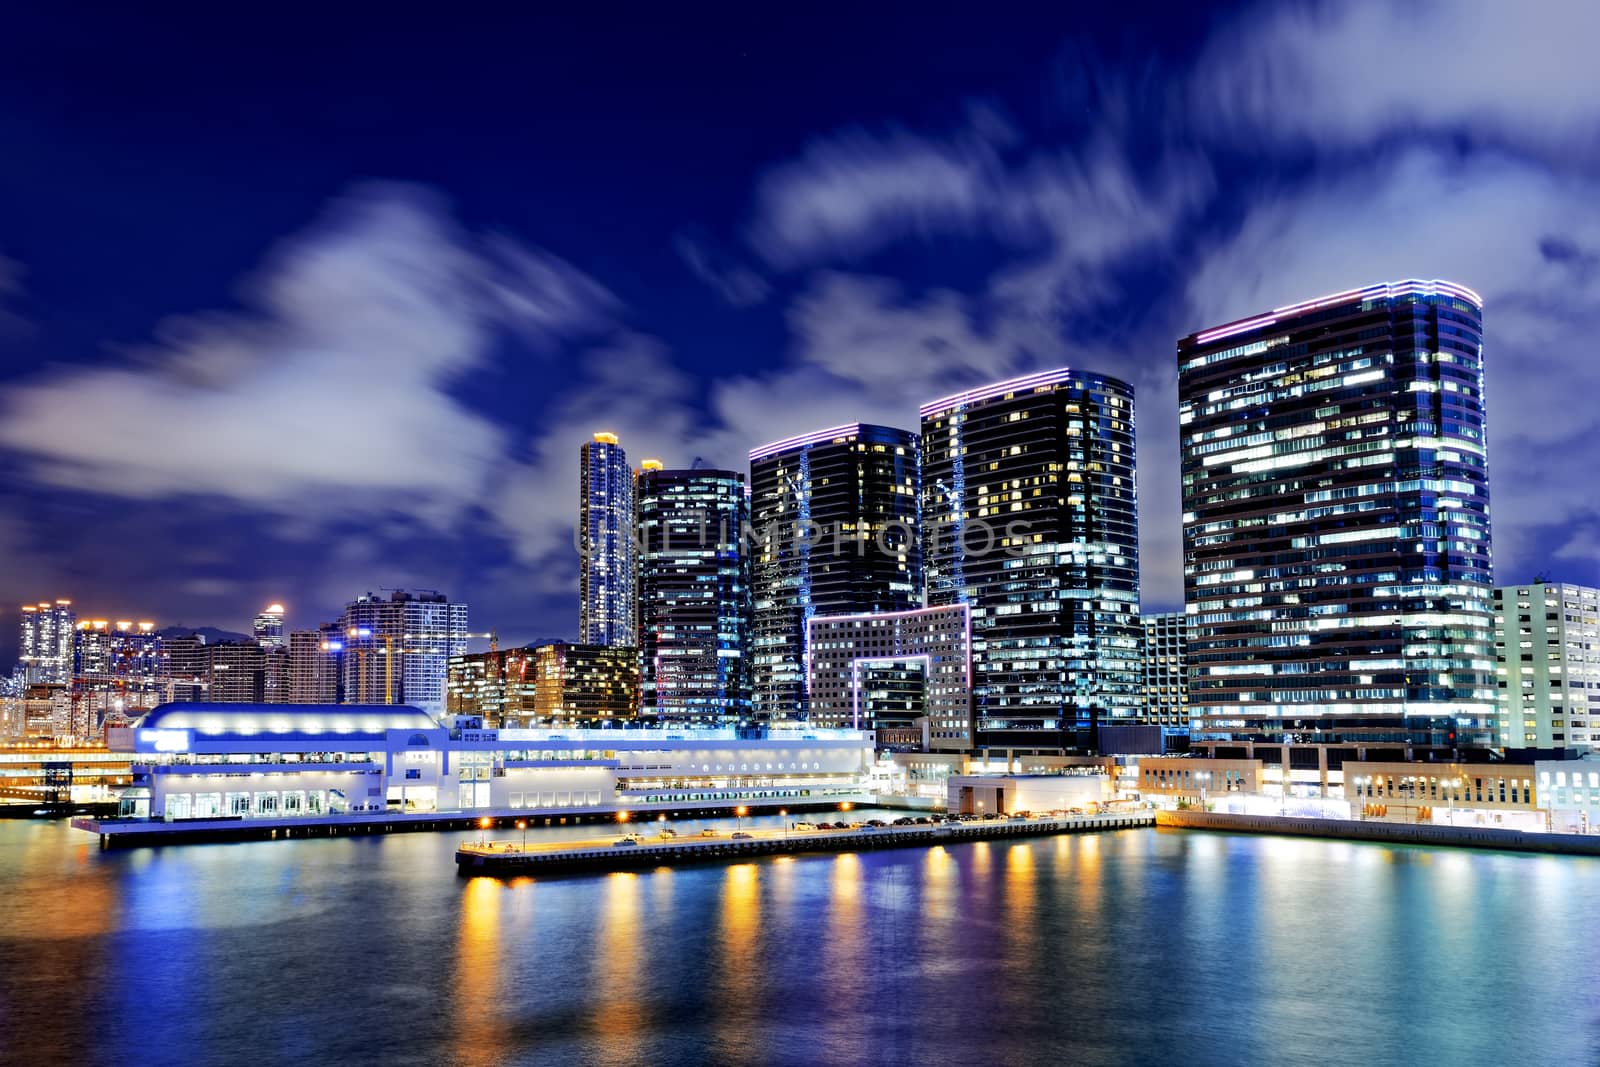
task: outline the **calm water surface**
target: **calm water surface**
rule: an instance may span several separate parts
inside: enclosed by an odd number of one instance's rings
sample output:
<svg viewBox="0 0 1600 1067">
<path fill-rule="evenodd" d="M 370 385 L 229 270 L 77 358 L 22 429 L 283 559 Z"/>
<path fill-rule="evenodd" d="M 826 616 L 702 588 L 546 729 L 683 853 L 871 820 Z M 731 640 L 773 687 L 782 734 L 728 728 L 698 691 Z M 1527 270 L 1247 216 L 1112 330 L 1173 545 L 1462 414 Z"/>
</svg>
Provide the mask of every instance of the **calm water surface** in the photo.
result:
<svg viewBox="0 0 1600 1067">
<path fill-rule="evenodd" d="M 0 1062 L 495 1064 L 795 1063 L 1600 1064 L 1600 861 L 1150 830 L 532 881 L 456 877 L 451 834 L 189 846 L 109 852 L 62 823 L 0 822 Z"/>
</svg>

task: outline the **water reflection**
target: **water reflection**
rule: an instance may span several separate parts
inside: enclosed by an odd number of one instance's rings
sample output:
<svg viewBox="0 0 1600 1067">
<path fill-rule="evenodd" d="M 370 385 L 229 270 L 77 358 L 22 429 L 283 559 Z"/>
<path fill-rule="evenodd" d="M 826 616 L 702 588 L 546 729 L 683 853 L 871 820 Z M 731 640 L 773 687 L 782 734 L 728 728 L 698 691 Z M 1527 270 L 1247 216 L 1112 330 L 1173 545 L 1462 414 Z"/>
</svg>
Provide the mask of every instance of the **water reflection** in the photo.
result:
<svg viewBox="0 0 1600 1067">
<path fill-rule="evenodd" d="M 455 955 L 454 1009 L 452 1018 L 455 1034 L 454 1045 L 466 1063 L 493 1063 L 503 1058 L 506 1045 L 504 1016 L 499 998 L 501 955 L 502 950 L 500 918 L 502 895 L 510 890 L 495 879 L 480 877 L 468 880 L 462 897 Z"/>
<path fill-rule="evenodd" d="M 1542 1062 L 1600 1063 L 1600 1024 L 1582 997 L 1600 985 L 1600 956 L 1578 932 L 1600 924 L 1600 861 L 1144 830 L 1017 843 L 971 844 L 507 884 L 456 876 L 447 834 L 81 854 L 67 829 L 0 826 L 0 1061 L 146 1059 L 151 1048 L 194 1062 L 572 1063 L 591 1064 L 930 1062 L 1121 1064 L 1132 1062 L 1392 1062 L 1398 1049 L 1426 1048 L 1435 1063 L 1499 1062 L 1510 1048 Z M 32 1057 L 9 1039 L 16 1033 L 49 1035 L 50 1046 Z M 1139 989 L 1157 989 L 1159 1013 Z"/>
<path fill-rule="evenodd" d="M 757 1013 L 756 990 L 759 984 L 758 945 L 761 911 L 759 877 L 760 868 L 754 863 L 741 863 L 727 867 L 723 880 L 719 919 L 720 974 L 722 979 L 716 992 L 720 1009 L 716 1016 L 719 1044 L 725 1051 L 742 1047 Z"/>
<path fill-rule="evenodd" d="M 647 1027 L 643 956 L 647 948 L 641 921 L 641 876 L 632 872 L 615 872 L 605 876 L 600 902 L 599 944 L 595 947 L 597 972 L 592 1028 L 600 1037 L 600 1062 L 610 1064 L 634 1064 L 640 1062 Z"/>
</svg>

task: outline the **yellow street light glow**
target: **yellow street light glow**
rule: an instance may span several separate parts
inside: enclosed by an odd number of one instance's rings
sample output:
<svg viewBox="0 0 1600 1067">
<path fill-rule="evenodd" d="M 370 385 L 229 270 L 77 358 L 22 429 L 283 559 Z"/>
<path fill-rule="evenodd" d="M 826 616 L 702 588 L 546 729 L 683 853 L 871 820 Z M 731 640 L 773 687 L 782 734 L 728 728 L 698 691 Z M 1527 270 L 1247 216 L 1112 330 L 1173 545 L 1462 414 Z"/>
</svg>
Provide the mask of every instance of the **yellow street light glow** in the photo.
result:
<svg viewBox="0 0 1600 1067">
<path fill-rule="evenodd" d="M 492 824 L 493 820 L 489 817 L 485 816 L 479 820 L 479 825 L 481 829 L 488 829 Z"/>
<path fill-rule="evenodd" d="M 744 806 L 740 806 L 736 808 L 736 815 L 742 817 L 748 813 L 748 809 Z"/>
<path fill-rule="evenodd" d="M 521 830 L 525 830 L 527 826 L 526 820 L 518 820 L 515 825 L 517 829 Z"/>
<path fill-rule="evenodd" d="M 629 819 L 629 813 L 626 811 L 619 811 L 617 815 L 618 822 L 626 823 Z"/>
</svg>

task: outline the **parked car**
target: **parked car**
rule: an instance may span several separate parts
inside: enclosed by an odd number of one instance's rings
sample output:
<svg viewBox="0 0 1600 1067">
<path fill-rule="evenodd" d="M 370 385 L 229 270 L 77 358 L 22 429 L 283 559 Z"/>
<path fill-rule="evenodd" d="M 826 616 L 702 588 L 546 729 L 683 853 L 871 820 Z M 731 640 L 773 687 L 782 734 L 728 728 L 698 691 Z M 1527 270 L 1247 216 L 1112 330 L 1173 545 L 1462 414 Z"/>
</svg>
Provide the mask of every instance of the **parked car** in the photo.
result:
<svg viewBox="0 0 1600 1067">
<path fill-rule="evenodd" d="M 792 825 L 795 831 L 806 832 L 816 831 L 816 830 L 828 828 L 828 824 L 814 824 L 807 822 L 798 822 Z"/>
<path fill-rule="evenodd" d="M 631 835 L 617 839 L 613 843 L 613 847 L 622 847 L 637 846 L 641 843 L 636 836 Z"/>
<path fill-rule="evenodd" d="M 877 819 L 866 820 L 865 826 L 876 828 L 883 827 L 889 825 L 883 820 Z"/>
<path fill-rule="evenodd" d="M 912 820 L 915 824 L 922 825 L 930 825 L 938 820 L 925 816 L 920 816 Z"/>
<path fill-rule="evenodd" d="M 752 840 L 753 838 L 749 832 L 737 831 L 731 835 L 731 840 Z"/>
<path fill-rule="evenodd" d="M 720 832 L 718 830 L 711 828 L 701 829 L 700 836 L 704 838 L 715 838 L 720 836 Z"/>
<path fill-rule="evenodd" d="M 1000 819 L 1002 816 L 996 812 L 986 812 L 981 815 L 981 821 L 992 821 Z"/>
<path fill-rule="evenodd" d="M 676 831 L 669 827 L 661 827 L 658 831 L 658 836 L 668 839 L 673 839 L 678 836 Z"/>
</svg>

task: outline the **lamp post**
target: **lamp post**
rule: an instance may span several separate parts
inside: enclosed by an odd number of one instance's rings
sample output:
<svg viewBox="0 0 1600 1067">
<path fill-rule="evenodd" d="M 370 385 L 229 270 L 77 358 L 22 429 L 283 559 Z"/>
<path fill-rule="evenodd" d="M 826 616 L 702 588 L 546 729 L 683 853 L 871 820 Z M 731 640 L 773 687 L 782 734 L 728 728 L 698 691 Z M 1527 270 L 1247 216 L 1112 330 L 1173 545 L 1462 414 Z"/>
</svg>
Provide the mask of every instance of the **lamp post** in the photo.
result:
<svg viewBox="0 0 1600 1067">
<path fill-rule="evenodd" d="M 522 844 L 521 849 L 525 854 L 526 850 L 526 838 L 527 824 L 526 820 L 518 820 L 516 826 L 522 833 Z"/>
<path fill-rule="evenodd" d="M 1453 807 L 1453 794 L 1455 789 L 1458 785 L 1460 780 L 1456 778 L 1452 778 L 1441 781 L 1441 787 L 1445 789 L 1446 793 L 1448 819 L 1449 825 L 1454 826 Z"/>
<path fill-rule="evenodd" d="M 747 813 L 747 808 L 742 805 L 735 808 L 736 820 L 736 832 L 742 829 L 742 819 Z"/>
<path fill-rule="evenodd" d="M 478 823 L 480 830 L 480 844 L 487 846 L 488 845 L 486 833 L 489 828 L 492 824 L 492 819 L 486 816 L 479 819 Z"/>
<path fill-rule="evenodd" d="M 787 839 L 789 830 L 789 824 L 787 820 L 787 809 L 780 808 L 779 812 L 780 818 L 782 821 L 784 838 Z"/>
</svg>

